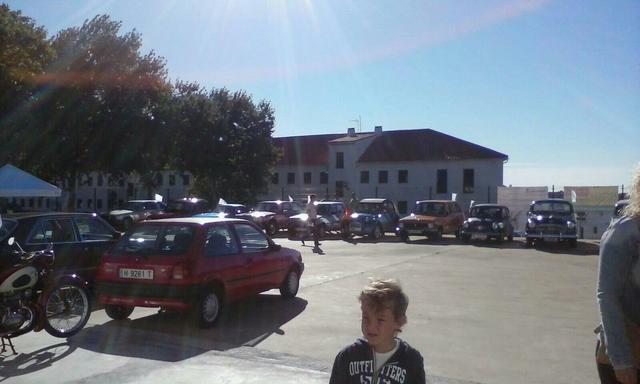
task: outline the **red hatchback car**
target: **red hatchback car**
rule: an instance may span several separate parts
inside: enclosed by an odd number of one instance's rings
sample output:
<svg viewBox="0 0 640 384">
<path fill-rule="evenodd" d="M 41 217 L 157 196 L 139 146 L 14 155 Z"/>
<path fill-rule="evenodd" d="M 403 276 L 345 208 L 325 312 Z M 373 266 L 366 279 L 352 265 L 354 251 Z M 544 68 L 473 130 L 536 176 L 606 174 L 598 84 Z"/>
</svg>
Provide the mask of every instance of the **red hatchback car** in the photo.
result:
<svg viewBox="0 0 640 384">
<path fill-rule="evenodd" d="M 235 300 L 278 287 L 283 298 L 293 298 L 297 294 L 300 276 L 305 268 L 299 251 L 278 246 L 254 224 L 245 220 L 217 218 L 175 218 L 139 222 L 103 256 L 96 281 L 98 299 L 112 319 L 123 319 L 128 317 L 136 306 L 161 308 L 185 311 L 192 310 L 201 327 L 210 327 L 215 323 L 224 305 Z"/>
</svg>

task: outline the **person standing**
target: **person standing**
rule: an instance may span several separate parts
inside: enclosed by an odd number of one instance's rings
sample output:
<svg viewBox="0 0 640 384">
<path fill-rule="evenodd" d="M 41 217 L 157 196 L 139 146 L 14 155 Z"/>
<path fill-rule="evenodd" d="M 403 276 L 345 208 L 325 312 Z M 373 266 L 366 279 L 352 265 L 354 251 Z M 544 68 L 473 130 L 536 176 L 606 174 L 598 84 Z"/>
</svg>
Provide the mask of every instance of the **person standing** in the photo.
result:
<svg viewBox="0 0 640 384">
<path fill-rule="evenodd" d="M 317 215 L 316 195 L 314 194 L 309 195 L 309 200 L 305 210 L 308 217 L 308 224 L 311 228 L 312 234 L 313 234 L 314 246 L 315 248 L 319 248 L 319 225 Z M 305 245 L 305 240 L 306 236 L 306 232 L 302 240 L 302 245 Z"/>
<path fill-rule="evenodd" d="M 639 260 L 640 246 L 640 164 L 635 171 L 629 204 L 623 212 L 623 217 L 618 221 L 613 223 L 602 236 L 599 257 L 597 296 L 602 323 L 597 329 L 599 339 L 596 352 L 598 373 L 602 383 L 640 384 L 640 264 Z"/>
</svg>

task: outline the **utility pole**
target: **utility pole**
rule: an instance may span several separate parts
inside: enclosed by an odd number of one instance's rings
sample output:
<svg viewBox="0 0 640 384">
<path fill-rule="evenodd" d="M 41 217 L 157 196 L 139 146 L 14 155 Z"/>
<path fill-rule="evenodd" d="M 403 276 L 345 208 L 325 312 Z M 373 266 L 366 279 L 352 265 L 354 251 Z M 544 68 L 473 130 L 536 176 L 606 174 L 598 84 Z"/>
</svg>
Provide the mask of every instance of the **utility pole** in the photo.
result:
<svg viewBox="0 0 640 384">
<path fill-rule="evenodd" d="M 348 120 L 351 122 L 357 122 L 358 124 L 358 133 L 360 133 L 362 132 L 362 128 L 361 115 L 358 115 L 358 119 Z"/>
</svg>

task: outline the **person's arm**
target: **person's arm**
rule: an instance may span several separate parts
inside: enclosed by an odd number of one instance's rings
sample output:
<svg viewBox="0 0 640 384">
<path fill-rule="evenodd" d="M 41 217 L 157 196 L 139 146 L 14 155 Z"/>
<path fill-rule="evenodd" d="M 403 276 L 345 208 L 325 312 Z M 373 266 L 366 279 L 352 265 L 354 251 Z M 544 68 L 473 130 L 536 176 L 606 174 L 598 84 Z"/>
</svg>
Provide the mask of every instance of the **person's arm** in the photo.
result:
<svg viewBox="0 0 640 384">
<path fill-rule="evenodd" d="M 344 360 L 343 362 L 344 356 L 344 352 L 340 352 L 335 358 L 330 379 L 329 384 L 348 384 L 348 379 L 346 367 Z"/>
<path fill-rule="evenodd" d="M 417 373 L 414 381 L 410 382 L 412 383 L 421 384 L 426 384 L 426 376 L 423 357 L 420 355 L 418 355 L 416 371 Z"/>
<path fill-rule="evenodd" d="M 597 296 L 606 340 L 607 353 L 614 369 L 619 370 L 634 367 L 634 359 L 629 340 L 625 328 L 625 319 L 620 298 L 622 294 L 631 269 L 634 258 L 638 252 L 632 230 L 628 225 L 635 225 L 635 222 L 626 222 L 627 226 L 617 225 L 609 229 L 603 236 L 600 249 L 600 258 L 598 272 L 598 281 Z"/>
</svg>

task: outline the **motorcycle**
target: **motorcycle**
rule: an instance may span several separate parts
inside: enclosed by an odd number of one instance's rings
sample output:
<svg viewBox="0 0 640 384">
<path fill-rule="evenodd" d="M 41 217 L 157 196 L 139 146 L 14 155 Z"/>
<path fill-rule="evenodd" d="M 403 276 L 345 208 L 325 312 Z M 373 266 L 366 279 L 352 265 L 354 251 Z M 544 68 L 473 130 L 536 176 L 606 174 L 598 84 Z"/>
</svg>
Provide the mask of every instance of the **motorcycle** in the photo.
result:
<svg viewBox="0 0 640 384">
<path fill-rule="evenodd" d="M 86 282 L 76 275 L 53 275 L 52 267 L 55 259 L 52 243 L 45 250 L 30 252 L 25 252 L 12 236 L 7 242 L 10 247 L 14 245 L 19 249 L 13 252 L 13 256 L 18 260 L 14 265 L 0 272 L 0 337 L 2 341 L 2 353 L 6 351 L 7 346 L 11 347 L 13 353 L 17 355 L 11 339 L 33 331 L 38 332 L 43 329 L 54 337 L 66 338 L 75 335 L 86 325 L 90 315 L 90 295 Z"/>
</svg>

